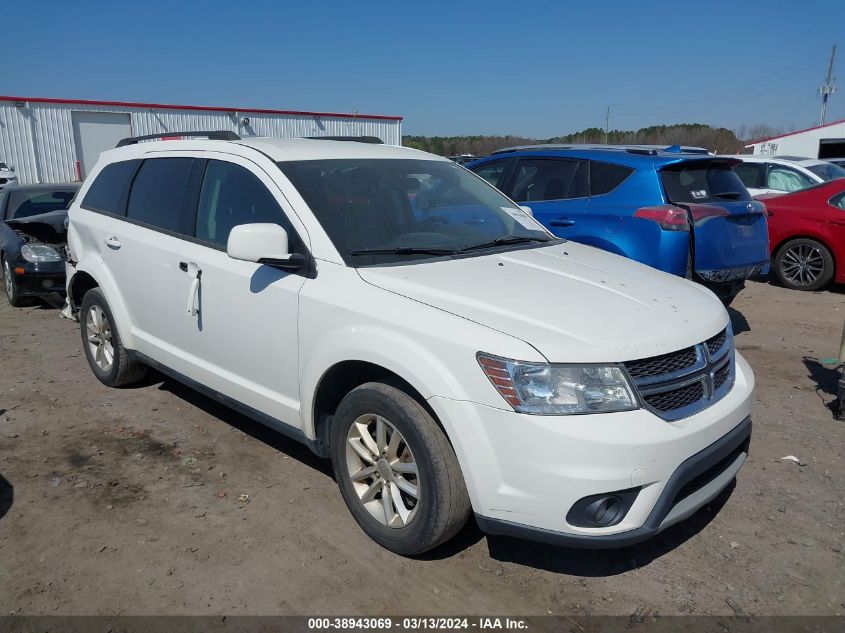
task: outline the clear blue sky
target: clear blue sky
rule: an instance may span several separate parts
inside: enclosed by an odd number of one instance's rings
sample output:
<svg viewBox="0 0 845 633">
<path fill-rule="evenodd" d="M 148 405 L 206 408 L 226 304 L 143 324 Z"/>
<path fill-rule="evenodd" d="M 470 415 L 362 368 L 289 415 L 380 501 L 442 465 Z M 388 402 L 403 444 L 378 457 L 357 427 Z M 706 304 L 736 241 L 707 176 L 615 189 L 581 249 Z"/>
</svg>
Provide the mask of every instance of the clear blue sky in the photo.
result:
<svg viewBox="0 0 845 633">
<path fill-rule="evenodd" d="M 576 1 L 394 1 L 236 2 L 161 0 L 86 2 L 23 0 L 4 14 L 0 94 L 332 111 L 403 115 L 405 134 L 513 134 L 542 138 L 604 125 L 605 107 L 611 106 L 611 129 L 630 129 L 658 123 L 701 122 L 731 127 L 746 123 L 800 128 L 818 123 L 820 103 L 816 90 L 822 84 L 832 44 L 838 44 L 839 92 L 831 98 L 828 121 L 845 117 L 845 0 L 694 1 L 680 0 Z"/>
</svg>

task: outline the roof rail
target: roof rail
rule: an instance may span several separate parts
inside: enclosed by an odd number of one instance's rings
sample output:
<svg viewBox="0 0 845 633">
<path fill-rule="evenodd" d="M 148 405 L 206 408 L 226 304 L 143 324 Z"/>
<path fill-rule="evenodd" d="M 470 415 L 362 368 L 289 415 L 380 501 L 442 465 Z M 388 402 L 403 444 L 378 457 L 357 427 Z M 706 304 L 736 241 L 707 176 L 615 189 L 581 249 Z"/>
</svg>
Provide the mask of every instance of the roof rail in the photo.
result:
<svg viewBox="0 0 845 633">
<path fill-rule="evenodd" d="M 218 131 L 198 131 L 176 132 L 166 132 L 134 137 L 129 137 L 122 139 L 117 143 L 116 147 L 121 147 L 136 144 L 141 141 L 157 139 L 171 139 L 189 137 L 205 137 L 211 140 L 223 140 L 232 141 L 242 139 L 239 135 L 234 132 L 225 130 Z"/>
<path fill-rule="evenodd" d="M 676 153 L 707 154 L 711 153 L 706 149 L 698 147 L 690 146 L 636 145 L 638 144 L 626 145 L 574 143 L 575 144 L 543 144 L 515 146 L 499 149 L 490 154 L 499 154 L 514 151 L 541 151 L 566 149 L 577 150 L 599 150 L 622 151 L 634 154 L 655 155 L 662 152 Z"/>
<path fill-rule="evenodd" d="M 366 143 L 375 144 L 383 144 L 383 142 L 380 138 L 373 136 L 310 136 L 305 138 L 312 140 L 322 140 L 345 141 Z"/>
</svg>

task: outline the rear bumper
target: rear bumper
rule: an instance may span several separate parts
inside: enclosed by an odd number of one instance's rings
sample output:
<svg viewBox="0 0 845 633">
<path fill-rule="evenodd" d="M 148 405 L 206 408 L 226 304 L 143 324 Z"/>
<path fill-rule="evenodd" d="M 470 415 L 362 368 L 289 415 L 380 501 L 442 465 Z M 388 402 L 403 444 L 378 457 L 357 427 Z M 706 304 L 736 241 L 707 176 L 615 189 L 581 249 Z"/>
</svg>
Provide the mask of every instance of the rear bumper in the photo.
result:
<svg viewBox="0 0 845 633">
<path fill-rule="evenodd" d="M 712 283 L 726 283 L 742 281 L 768 272 L 770 265 L 769 259 L 752 264 L 734 267 L 713 269 L 696 269 L 695 271 L 705 282 Z"/>
<path fill-rule="evenodd" d="M 716 497 L 732 482 L 747 457 L 751 433 L 751 420 L 749 416 L 722 438 L 686 460 L 674 471 L 642 526 L 631 530 L 613 534 L 591 535 L 565 533 L 530 526 L 500 519 L 486 517 L 476 514 L 476 519 L 482 531 L 494 535 L 504 535 L 561 546 L 586 549 L 604 549 L 628 546 L 648 539 L 667 528 L 687 518 Z"/>
</svg>

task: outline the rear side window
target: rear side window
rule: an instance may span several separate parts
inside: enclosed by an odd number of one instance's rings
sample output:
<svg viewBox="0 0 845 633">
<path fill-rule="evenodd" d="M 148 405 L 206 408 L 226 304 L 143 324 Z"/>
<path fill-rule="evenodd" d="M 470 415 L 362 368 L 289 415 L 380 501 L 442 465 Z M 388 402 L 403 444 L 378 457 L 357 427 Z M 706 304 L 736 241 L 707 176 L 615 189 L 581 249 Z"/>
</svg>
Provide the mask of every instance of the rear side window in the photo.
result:
<svg viewBox="0 0 845 633">
<path fill-rule="evenodd" d="M 587 196 L 587 165 L 586 161 L 558 159 L 520 159 L 517 168 L 511 198 L 519 202 L 523 202 L 580 198 Z"/>
<path fill-rule="evenodd" d="M 769 164 L 766 180 L 766 187 L 777 191 L 790 192 L 806 188 L 816 184 L 811 178 L 792 168 L 777 164 Z"/>
<path fill-rule="evenodd" d="M 141 160 L 131 160 L 109 164 L 101 171 L 87 192 L 81 206 L 86 209 L 102 211 L 123 216 L 125 208 L 125 196 L 130 181 Z"/>
<path fill-rule="evenodd" d="M 660 173 L 667 199 L 672 202 L 692 203 L 721 202 L 733 200 L 748 201 L 752 198 L 738 176 L 730 167 L 724 166 L 685 164 L 671 166 Z"/>
<path fill-rule="evenodd" d="M 283 227 L 288 233 L 291 252 L 298 252 L 297 236 L 272 194 L 262 182 L 248 170 L 238 165 L 222 161 L 210 160 L 207 165 L 201 190 L 196 225 L 196 238 L 225 247 L 232 228 L 237 225 L 255 223 L 274 223 Z"/>
<path fill-rule="evenodd" d="M 632 168 L 620 165 L 595 161 L 591 161 L 590 166 L 590 196 L 596 196 L 605 194 L 614 190 L 632 174 L 634 170 Z"/>
<path fill-rule="evenodd" d="M 760 188 L 764 187 L 764 180 L 763 176 L 765 169 L 765 164 L 761 163 L 753 163 L 745 162 L 734 167 L 734 171 L 746 187 L 755 188 Z"/>
<path fill-rule="evenodd" d="M 189 184 L 189 176 L 194 162 L 192 158 L 156 158 L 145 160 L 138 171 L 131 188 L 127 208 L 127 217 L 136 221 L 169 231 L 179 232 L 183 224 L 183 216 L 182 211 Z"/>
</svg>

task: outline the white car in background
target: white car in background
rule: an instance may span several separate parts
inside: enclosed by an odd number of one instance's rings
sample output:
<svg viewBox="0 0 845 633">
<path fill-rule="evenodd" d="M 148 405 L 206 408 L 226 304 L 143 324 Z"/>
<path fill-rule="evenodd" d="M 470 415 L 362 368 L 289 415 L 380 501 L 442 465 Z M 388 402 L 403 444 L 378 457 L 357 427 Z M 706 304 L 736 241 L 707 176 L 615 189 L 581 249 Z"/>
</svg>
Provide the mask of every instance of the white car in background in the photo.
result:
<svg viewBox="0 0 845 633">
<path fill-rule="evenodd" d="M 10 168 L 6 163 L 0 161 L 0 192 L 8 185 L 17 183 L 17 177 L 14 172 L 14 168 Z"/>
<path fill-rule="evenodd" d="M 771 157 L 745 156 L 732 156 L 744 162 L 733 168 L 752 196 L 767 193 L 788 193 L 831 180 L 845 177 L 845 169 L 825 160 L 789 156 Z"/>
</svg>

